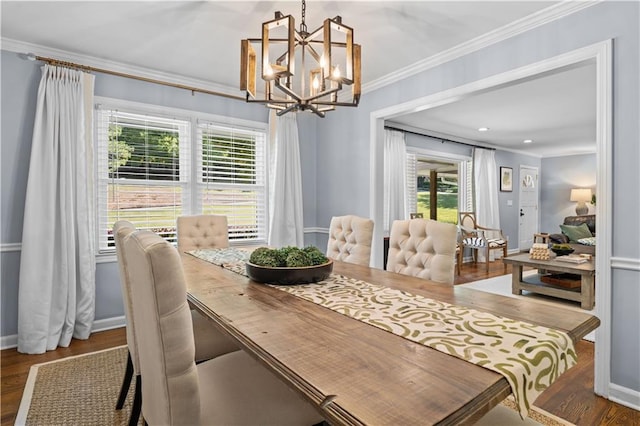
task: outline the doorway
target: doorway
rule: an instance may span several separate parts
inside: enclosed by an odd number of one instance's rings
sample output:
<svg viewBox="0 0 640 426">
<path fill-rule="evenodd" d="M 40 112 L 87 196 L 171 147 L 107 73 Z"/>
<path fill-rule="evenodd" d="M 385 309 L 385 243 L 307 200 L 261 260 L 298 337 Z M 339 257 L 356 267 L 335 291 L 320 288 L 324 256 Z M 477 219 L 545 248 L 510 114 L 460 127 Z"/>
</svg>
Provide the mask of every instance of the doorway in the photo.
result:
<svg viewBox="0 0 640 426">
<path fill-rule="evenodd" d="M 530 249 L 534 241 L 534 233 L 538 233 L 539 219 L 539 198 L 538 169 L 530 166 L 520 166 L 519 181 L 519 246 L 520 251 L 526 251 Z"/>
<path fill-rule="evenodd" d="M 595 377 L 594 390 L 596 394 L 608 397 L 609 393 L 611 354 L 610 350 L 611 334 L 611 246 L 612 224 L 611 219 L 612 163 L 612 39 L 601 42 L 480 80 L 433 94 L 374 111 L 370 115 L 370 217 L 377 223 L 383 223 L 383 186 L 382 177 L 384 130 L 384 121 L 398 116 L 455 102 L 463 97 L 528 78 L 565 67 L 573 66 L 587 60 L 595 60 L 597 65 L 596 86 L 597 99 L 596 114 L 596 155 L 598 166 L 596 193 L 598 201 L 596 208 L 596 218 L 598 255 L 595 259 L 596 265 L 596 316 L 601 320 L 601 325 L 596 331 L 596 338 L 598 345 L 595 355 Z M 382 263 L 382 248 L 383 234 L 382 227 L 375 226 L 372 247 L 373 265 L 380 267 Z"/>
</svg>

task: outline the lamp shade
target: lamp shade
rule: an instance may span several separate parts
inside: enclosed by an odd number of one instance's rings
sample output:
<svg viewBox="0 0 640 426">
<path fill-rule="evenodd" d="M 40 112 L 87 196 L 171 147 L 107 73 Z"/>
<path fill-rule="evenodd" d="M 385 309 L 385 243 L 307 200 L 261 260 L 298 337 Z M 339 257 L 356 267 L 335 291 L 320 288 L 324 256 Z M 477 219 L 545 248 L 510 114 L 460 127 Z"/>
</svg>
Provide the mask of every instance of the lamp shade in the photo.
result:
<svg viewBox="0 0 640 426">
<path fill-rule="evenodd" d="M 570 201 L 579 202 L 585 202 L 590 201 L 592 197 L 592 193 L 591 189 L 586 188 L 588 189 L 572 189 L 571 192 L 570 197 Z"/>
</svg>

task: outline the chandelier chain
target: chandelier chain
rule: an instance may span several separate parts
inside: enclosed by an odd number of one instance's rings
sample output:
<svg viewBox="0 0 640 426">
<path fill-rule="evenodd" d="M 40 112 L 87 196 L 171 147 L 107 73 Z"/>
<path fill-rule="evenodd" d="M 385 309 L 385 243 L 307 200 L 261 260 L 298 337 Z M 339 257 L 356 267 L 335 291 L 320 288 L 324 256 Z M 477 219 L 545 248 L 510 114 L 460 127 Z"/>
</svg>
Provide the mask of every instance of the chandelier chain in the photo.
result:
<svg viewBox="0 0 640 426">
<path fill-rule="evenodd" d="M 301 17 L 300 32 L 303 33 L 307 33 L 307 27 L 305 21 L 306 8 L 306 4 L 305 0 L 302 0 L 301 11 Z"/>
</svg>

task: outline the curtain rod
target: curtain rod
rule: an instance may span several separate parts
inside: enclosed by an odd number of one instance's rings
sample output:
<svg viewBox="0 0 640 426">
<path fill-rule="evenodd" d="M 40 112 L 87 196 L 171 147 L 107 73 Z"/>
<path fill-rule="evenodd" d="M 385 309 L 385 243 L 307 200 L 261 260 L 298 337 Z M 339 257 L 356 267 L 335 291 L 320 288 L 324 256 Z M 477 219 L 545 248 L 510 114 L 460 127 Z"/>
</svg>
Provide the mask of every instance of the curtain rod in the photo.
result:
<svg viewBox="0 0 640 426">
<path fill-rule="evenodd" d="M 57 65 L 87 71 L 103 73 L 131 79 L 177 88 L 191 91 L 193 93 L 197 92 L 200 93 L 224 97 L 236 100 L 247 101 L 244 97 L 232 95 L 186 85 L 159 80 L 111 70 L 84 65 L 52 58 L 44 57 L 31 54 L 27 54 L 26 58 L 30 60 L 38 60 L 53 65 Z"/>
<path fill-rule="evenodd" d="M 386 129 L 399 131 L 412 134 L 429 137 L 435 139 L 439 140 L 442 142 L 447 142 L 469 146 L 475 148 L 479 148 L 489 150 L 496 150 L 496 148 L 482 146 L 448 139 L 427 134 L 428 133 L 423 133 L 412 131 L 407 130 L 385 125 L 384 128 Z"/>
</svg>

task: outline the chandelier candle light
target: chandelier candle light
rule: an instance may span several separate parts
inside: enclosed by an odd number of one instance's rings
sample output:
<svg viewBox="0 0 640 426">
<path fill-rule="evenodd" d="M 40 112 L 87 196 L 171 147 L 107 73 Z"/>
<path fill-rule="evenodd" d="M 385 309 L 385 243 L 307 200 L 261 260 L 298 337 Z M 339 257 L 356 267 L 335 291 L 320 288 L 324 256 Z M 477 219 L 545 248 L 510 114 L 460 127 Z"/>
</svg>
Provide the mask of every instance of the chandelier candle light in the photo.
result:
<svg viewBox="0 0 640 426">
<path fill-rule="evenodd" d="M 302 0 L 302 20 L 299 30 L 295 30 L 295 19 L 290 15 L 285 16 L 279 11 L 275 12 L 275 19 L 262 24 L 262 39 L 241 39 L 241 52 L 240 89 L 246 92 L 246 102 L 264 103 L 268 107 L 277 110 L 277 116 L 293 111 L 310 111 L 323 118 L 326 111 L 334 110 L 336 106 L 358 106 L 361 93 L 361 46 L 353 43 L 353 29 L 343 24 L 340 16 L 325 19 L 323 25 L 312 32 L 308 32 L 305 22 L 306 3 Z M 261 44 L 261 77 L 264 82 L 264 93 L 257 94 L 257 54 L 253 44 Z M 340 94 L 348 92 L 342 86 L 351 86 L 351 101 L 344 102 L 339 100 Z"/>
</svg>

